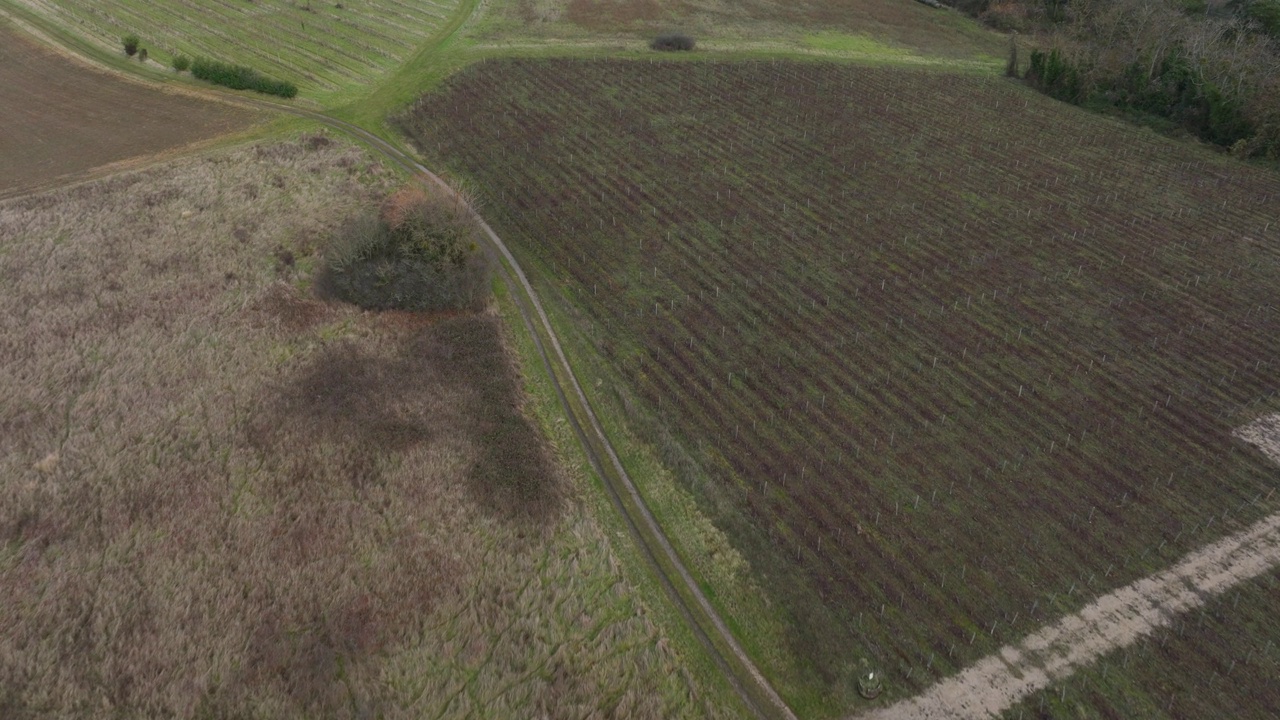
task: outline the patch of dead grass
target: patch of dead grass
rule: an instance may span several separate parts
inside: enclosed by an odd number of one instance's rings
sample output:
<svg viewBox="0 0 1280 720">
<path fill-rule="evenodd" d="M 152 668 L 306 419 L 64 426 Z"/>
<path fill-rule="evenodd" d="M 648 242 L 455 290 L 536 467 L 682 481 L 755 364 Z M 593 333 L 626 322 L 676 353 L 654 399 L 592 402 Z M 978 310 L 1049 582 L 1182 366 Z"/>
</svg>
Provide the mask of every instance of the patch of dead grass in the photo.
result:
<svg viewBox="0 0 1280 720">
<path fill-rule="evenodd" d="M 625 581 L 599 529 L 527 415 L 500 321 L 491 313 L 448 315 L 371 314 L 315 300 L 306 289 L 316 242 L 352 211 L 385 192 L 391 180 L 359 151 L 339 143 L 306 138 L 290 143 L 246 147 L 0 204 L 0 493 L 0 717 L 158 717 L 691 716 L 712 713 Z"/>
</svg>

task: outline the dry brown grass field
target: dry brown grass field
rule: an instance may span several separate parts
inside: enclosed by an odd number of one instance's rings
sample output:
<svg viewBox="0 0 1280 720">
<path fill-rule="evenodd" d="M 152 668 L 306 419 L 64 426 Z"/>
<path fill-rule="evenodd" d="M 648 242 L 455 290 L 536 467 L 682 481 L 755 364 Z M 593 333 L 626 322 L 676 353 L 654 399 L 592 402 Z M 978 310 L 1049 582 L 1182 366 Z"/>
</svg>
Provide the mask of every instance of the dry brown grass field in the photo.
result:
<svg viewBox="0 0 1280 720">
<path fill-rule="evenodd" d="M 260 116 L 228 105 L 159 90 L 73 61 L 0 22 L 0 159 L 0 198 L 44 185 L 57 178 L 190 144 L 246 128 Z"/>
<path fill-rule="evenodd" d="M 433 316 L 370 313 L 314 299 L 308 285 L 317 247 L 338 221 L 388 191 L 394 178 L 358 150 L 321 136 L 242 147 L 0 203 L 0 461 L 0 717 L 404 718 L 451 717 L 665 717 L 715 715 L 611 555 L 604 532 L 591 518 L 581 479 L 560 462 L 527 406 L 517 367 L 497 312 Z"/>
</svg>

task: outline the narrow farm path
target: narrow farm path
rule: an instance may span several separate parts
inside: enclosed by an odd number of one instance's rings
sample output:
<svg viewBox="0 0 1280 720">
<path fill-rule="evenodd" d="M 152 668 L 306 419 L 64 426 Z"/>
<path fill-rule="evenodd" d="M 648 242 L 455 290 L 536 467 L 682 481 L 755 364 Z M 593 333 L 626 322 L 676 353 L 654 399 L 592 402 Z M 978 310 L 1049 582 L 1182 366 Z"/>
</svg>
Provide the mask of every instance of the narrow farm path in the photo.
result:
<svg viewBox="0 0 1280 720">
<path fill-rule="evenodd" d="M 797 720 L 794 713 L 759 670 L 710 601 L 666 535 L 619 458 L 572 367 L 537 294 L 510 249 L 474 209 L 472 213 L 486 235 L 486 251 L 492 254 L 530 333 L 560 401 L 586 455 L 658 581 L 695 636 L 724 675 L 743 704 L 755 717 Z M 253 109 L 281 112 L 318 122 L 357 141 L 409 173 L 417 181 L 460 198 L 458 192 L 392 140 L 385 139 L 369 129 L 322 112 L 285 103 L 207 88 L 192 91 Z M 480 8 L 479 0 L 461 2 L 457 15 L 416 53 L 420 57 L 450 40 Z M 77 47 L 63 46 L 66 51 L 79 54 Z M 84 60 L 99 65 L 91 55 Z M 0 0 L 0 12 L 7 2 Z M 38 27 L 35 18 L 26 18 Z"/>
<path fill-rule="evenodd" d="M 1280 514 L 1274 514 L 1235 534 L 1224 538 L 1190 554 L 1173 567 L 1101 597 L 1076 614 L 1070 615 L 1014 644 L 1005 647 L 914 698 L 859 716 L 865 720 L 977 719 L 995 717 L 1025 697 L 1071 675 L 1076 670 L 1169 624 L 1180 614 L 1204 604 L 1208 599 L 1280 565 Z M 1266 416 L 1237 431 L 1237 436 L 1255 445 L 1280 465 L 1280 414 Z"/>
<path fill-rule="evenodd" d="M 488 251 L 493 254 L 537 348 L 567 416 L 592 467 L 601 478 L 612 501 L 669 597 L 745 704 L 756 717 L 798 719 L 752 661 L 696 581 L 656 519 L 617 454 L 577 378 L 537 294 L 512 252 L 479 214 L 472 210 L 488 241 Z M 393 144 L 353 124 L 316 113 L 282 108 L 320 121 L 362 141 L 388 159 L 411 172 L 419 181 L 456 196 L 456 191 L 434 173 Z"/>
</svg>

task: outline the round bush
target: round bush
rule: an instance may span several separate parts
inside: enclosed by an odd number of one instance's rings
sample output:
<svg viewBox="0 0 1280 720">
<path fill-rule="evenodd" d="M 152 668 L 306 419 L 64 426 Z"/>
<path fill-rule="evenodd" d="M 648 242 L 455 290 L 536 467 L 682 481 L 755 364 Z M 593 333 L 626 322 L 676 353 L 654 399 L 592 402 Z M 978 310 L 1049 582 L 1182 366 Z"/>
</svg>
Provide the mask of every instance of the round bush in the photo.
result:
<svg viewBox="0 0 1280 720">
<path fill-rule="evenodd" d="M 671 33 L 664 33 L 656 37 L 650 44 L 651 49 L 662 51 L 692 51 L 695 46 L 695 40 L 690 36 L 683 33 L 673 32 Z"/>
<path fill-rule="evenodd" d="M 182 55 L 173 56 L 172 63 L 173 69 L 178 72 L 183 72 L 189 69 L 191 65 L 191 60 L 189 57 Z"/>
<path fill-rule="evenodd" d="M 429 196 L 416 187 L 400 191 L 388 199 L 380 213 L 366 213 L 348 222 L 333 236 L 325 252 L 325 264 L 316 283 L 321 294 L 375 310 L 397 309 L 418 311 L 460 309 L 479 309 L 488 296 L 491 268 L 489 260 L 477 244 L 477 228 L 462 202 L 439 196 Z"/>
<path fill-rule="evenodd" d="M 129 35 L 122 38 L 122 43 L 124 51 L 130 57 L 134 56 L 138 51 L 140 43 L 140 39 L 135 35 Z"/>
</svg>

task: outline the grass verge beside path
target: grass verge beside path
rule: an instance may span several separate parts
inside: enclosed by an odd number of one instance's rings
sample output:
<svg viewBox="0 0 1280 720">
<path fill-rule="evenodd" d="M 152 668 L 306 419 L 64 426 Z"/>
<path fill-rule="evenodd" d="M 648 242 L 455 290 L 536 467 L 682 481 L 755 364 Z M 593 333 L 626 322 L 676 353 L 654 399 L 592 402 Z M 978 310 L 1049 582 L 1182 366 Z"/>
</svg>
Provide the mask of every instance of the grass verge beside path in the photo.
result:
<svg viewBox="0 0 1280 720">
<path fill-rule="evenodd" d="M 705 594 L 712 600 L 749 656 L 769 671 L 770 680 L 800 718 L 832 716 L 849 705 L 850 699 L 812 681 L 812 669 L 792 653 L 783 609 L 771 601 L 772 594 L 759 586 L 759 576 L 729 538 L 700 508 L 698 501 L 683 483 L 706 484 L 706 477 L 694 477 L 698 472 L 694 458 L 634 394 L 617 368 L 600 356 L 574 301 L 563 296 L 565 287 L 546 281 L 548 269 L 534 258 L 521 258 L 537 287 L 551 300 L 545 306 L 588 390 L 606 431 L 644 498 L 685 563 L 690 566 Z"/>
<path fill-rule="evenodd" d="M 665 593 L 648 578 L 647 562 L 636 544 L 629 539 L 629 531 L 623 518 L 607 498 L 608 491 L 588 460 L 571 426 L 565 419 L 563 407 L 532 336 L 534 330 L 528 326 L 512 298 L 506 281 L 495 282 L 498 307 L 511 343 L 519 357 L 524 386 L 532 401 L 531 410 L 538 419 L 542 430 L 565 466 L 573 469 L 576 479 L 593 484 L 594 490 L 590 495 L 590 513 L 604 529 L 609 545 L 622 560 L 622 572 L 629 577 L 639 573 L 634 585 L 648 606 L 657 614 L 659 626 L 667 628 L 684 628 L 685 621 L 671 604 Z M 741 717 L 750 712 L 697 640 L 688 632 L 671 632 L 675 652 L 699 680 L 706 696 L 705 702 L 709 716 Z"/>
<path fill-rule="evenodd" d="M 517 288 L 517 302 L 523 306 L 521 312 L 581 445 L 628 529 L 667 595 L 685 618 L 685 627 L 695 634 L 742 699 L 758 717 L 796 717 L 746 654 L 693 577 L 666 536 L 618 457 L 565 355 L 551 323 L 516 259 L 489 226 L 477 217 L 490 241 L 492 251 L 499 255 L 508 284 Z M 441 184 L 438 178 L 422 170 L 435 184 Z"/>
</svg>

